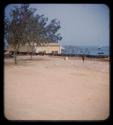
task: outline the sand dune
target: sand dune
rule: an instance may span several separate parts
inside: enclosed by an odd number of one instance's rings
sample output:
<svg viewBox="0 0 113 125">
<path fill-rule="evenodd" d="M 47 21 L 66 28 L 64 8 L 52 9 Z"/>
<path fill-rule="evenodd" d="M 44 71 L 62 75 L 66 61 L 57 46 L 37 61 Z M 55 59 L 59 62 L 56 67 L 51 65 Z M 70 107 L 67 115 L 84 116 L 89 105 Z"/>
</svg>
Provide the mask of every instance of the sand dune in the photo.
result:
<svg viewBox="0 0 113 125">
<path fill-rule="evenodd" d="M 4 86 L 5 92 L 4 90 L 5 103 L 4 101 L 5 109 L 5 115 L 7 119 L 12 120 L 102 120 L 106 119 L 109 115 L 109 62 L 105 62 L 93 60 L 85 60 L 84 64 L 80 58 L 64 60 L 62 57 L 58 58 L 59 57 L 37 56 L 33 57 L 33 61 L 30 61 L 28 56 L 24 57 L 19 56 L 18 58 L 19 60 L 18 65 L 15 66 L 12 59 L 5 59 L 4 78 Z"/>
</svg>

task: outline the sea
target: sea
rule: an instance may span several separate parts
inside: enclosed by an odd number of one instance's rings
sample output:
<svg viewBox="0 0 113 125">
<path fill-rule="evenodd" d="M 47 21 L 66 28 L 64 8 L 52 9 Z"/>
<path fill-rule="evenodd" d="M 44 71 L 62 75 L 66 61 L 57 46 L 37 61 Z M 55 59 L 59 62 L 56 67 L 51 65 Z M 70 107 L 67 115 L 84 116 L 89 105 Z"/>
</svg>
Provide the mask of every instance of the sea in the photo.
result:
<svg viewBox="0 0 113 125">
<path fill-rule="evenodd" d="M 85 54 L 83 55 L 97 56 L 109 56 L 110 52 L 110 48 L 107 46 L 100 46 L 102 47 L 94 46 L 75 46 L 69 45 L 66 45 L 62 46 L 61 54 L 62 52 L 62 54 L 77 55 L 81 55 Z"/>
</svg>

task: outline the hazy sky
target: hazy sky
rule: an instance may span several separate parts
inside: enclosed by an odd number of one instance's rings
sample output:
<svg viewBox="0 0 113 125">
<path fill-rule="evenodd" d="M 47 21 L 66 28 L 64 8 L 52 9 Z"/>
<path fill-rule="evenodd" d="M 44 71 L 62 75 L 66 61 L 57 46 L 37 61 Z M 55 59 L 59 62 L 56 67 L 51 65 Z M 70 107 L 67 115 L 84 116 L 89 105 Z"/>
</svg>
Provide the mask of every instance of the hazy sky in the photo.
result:
<svg viewBox="0 0 113 125">
<path fill-rule="evenodd" d="M 109 9 L 106 5 L 102 4 L 30 4 L 30 7 L 38 9 L 36 13 L 40 14 L 44 14 L 45 16 L 49 18 L 49 21 L 55 18 L 59 20 L 61 25 L 61 29 L 58 31 L 60 32 L 63 38 L 60 42 L 61 45 L 83 45 L 105 46 L 109 46 Z M 6 14 L 8 14 L 10 9 L 15 5 L 12 4 L 11 6 L 11 4 L 7 6 L 5 10 Z"/>
</svg>

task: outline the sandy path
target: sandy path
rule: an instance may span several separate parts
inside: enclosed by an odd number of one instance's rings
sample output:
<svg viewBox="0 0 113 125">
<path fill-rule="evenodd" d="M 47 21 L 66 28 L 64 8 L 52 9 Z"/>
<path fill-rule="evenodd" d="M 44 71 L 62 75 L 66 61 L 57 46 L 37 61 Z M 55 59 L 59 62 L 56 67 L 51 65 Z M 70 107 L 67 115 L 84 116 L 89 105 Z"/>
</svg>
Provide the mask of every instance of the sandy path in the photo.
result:
<svg viewBox="0 0 113 125">
<path fill-rule="evenodd" d="M 5 115 L 7 119 L 14 120 L 102 120 L 106 119 L 109 115 L 109 62 L 94 61 L 86 60 L 84 64 L 81 60 L 78 59 L 65 61 L 65 60 L 61 58 L 41 57 L 33 57 L 41 60 L 33 61 L 22 61 L 25 63 L 21 63 L 17 66 L 11 65 L 5 65 L 5 80 L 4 78 L 5 84 Z"/>
</svg>

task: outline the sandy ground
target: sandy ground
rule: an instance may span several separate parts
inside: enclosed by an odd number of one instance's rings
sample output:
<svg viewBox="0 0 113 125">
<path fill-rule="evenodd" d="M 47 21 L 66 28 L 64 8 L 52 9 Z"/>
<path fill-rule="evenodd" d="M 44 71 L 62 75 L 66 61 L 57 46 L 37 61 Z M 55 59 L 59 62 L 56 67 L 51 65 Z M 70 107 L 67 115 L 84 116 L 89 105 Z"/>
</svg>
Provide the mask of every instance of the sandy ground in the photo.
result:
<svg viewBox="0 0 113 125">
<path fill-rule="evenodd" d="M 23 57 L 19 57 L 18 65 L 15 66 L 12 59 L 5 59 L 4 76 L 4 90 L 5 88 L 4 95 L 5 99 L 4 103 L 5 107 L 5 117 L 10 120 L 104 120 L 108 118 L 109 114 L 109 62 L 105 62 L 92 60 L 85 60 L 85 63 L 83 64 L 82 60 L 78 58 L 74 59 L 64 60 L 64 58 L 51 57 L 45 56 L 37 56 L 33 57 L 33 61 L 29 60 L 30 56 Z"/>
</svg>

